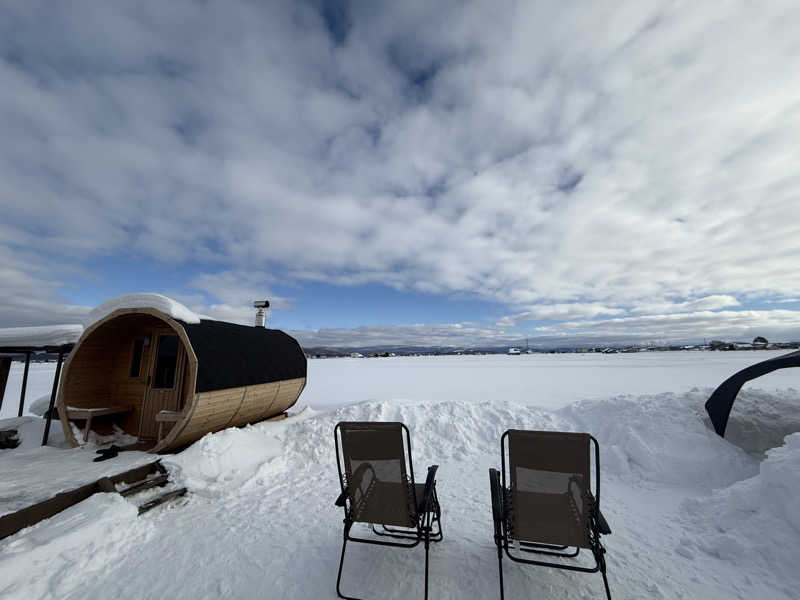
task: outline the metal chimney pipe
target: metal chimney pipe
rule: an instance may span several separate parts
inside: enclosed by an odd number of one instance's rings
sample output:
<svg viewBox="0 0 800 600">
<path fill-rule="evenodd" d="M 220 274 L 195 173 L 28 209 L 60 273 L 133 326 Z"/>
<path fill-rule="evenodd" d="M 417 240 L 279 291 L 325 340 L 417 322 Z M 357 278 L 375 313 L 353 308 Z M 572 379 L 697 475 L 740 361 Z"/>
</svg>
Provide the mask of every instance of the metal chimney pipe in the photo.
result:
<svg viewBox="0 0 800 600">
<path fill-rule="evenodd" d="M 262 301 L 254 301 L 253 304 L 254 308 L 256 308 L 255 327 L 265 327 L 266 320 L 266 316 L 265 309 L 269 308 L 270 304 L 268 300 L 264 300 Z"/>
</svg>

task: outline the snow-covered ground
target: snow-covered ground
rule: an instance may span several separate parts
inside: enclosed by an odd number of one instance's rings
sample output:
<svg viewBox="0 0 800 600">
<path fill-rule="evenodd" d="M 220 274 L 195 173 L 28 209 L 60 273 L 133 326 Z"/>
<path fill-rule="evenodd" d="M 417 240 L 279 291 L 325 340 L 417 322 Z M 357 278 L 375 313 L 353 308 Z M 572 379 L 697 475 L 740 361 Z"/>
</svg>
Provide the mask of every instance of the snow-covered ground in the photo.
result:
<svg viewBox="0 0 800 600">
<path fill-rule="evenodd" d="M 420 400 L 493 401 L 503 400 L 540 407 L 559 408 L 581 399 L 598 399 L 621 394 L 637 395 L 688 391 L 694 388 L 714 388 L 732 374 L 753 363 L 784 354 L 789 351 L 733 352 L 647 352 L 628 354 L 554 354 L 418 357 L 320 359 L 309 361 L 309 382 L 298 403 L 318 409 L 371 400 L 402 399 Z M 763 389 L 800 387 L 800 376 L 790 369 L 772 373 L 753 383 Z"/>
<path fill-rule="evenodd" d="M 333 598 L 341 541 L 341 510 L 332 504 L 338 492 L 332 430 L 338 420 L 400 420 L 410 426 L 416 470 L 437 463 L 445 539 L 431 551 L 431 598 L 497 598 L 498 592 L 496 555 L 493 547 L 487 469 L 499 465 L 499 437 L 509 427 L 590 431 L 601 443 L 603 511 L 615 533 L 605 538 L 610 582 L 615 598 L 796 598 L 800 583 L 800 527 L 795 504 L 800 488 L 800 432 L 800 374 L 789 369 L 746 385 L 734 409 L 731 426 L 751 452 L 715 435 L 706 425 L 703 404 L 714 386 L 739 368 L 768 357 L 768 353 L 672 353 L 599 356 L 570 355 L 313 360 L 309 362 L 310 385 L 300 400 L 310 407 L 279 423 L 264 423 L 207 436 L 182 453 L 164 458 L 175 479 L 191 492 L 184 500 L 137 517 L 134 505 L 115 495 L 99 494 L 47 521 L 0 542 L 0 598 Z M 422 595 L 423 551 L 348 545 L 343 589 L 361 597 L 397 598 Z M 582 598 L 603 596 L 601 577 L 505 563 L 507 598 Z M 53 474 L 36 455 L 59 453 L 88 461 L 93 453 L 83 450 L 35 449 L 24 440 L 23 447 L 0 454 L 0 466 L 27 452 L 31 467 L 45 479 Z M 0 498 L 22 468 L 0 473 Z M 35 438 L 37 422 L 25 421 Z"/>
</svg>

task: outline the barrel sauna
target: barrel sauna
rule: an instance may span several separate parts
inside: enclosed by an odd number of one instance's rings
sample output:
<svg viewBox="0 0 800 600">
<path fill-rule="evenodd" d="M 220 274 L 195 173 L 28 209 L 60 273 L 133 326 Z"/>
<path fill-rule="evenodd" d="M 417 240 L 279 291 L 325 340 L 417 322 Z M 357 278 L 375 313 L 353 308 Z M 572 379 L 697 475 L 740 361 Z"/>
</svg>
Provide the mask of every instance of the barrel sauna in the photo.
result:
<svg viewBox="0 0 800 600">
<path fill-rule="evenodd" d="M 81 444 L 73 431 L 72 422 L 87 436 L 90 429 L 100 434 L 110 434 L 116 427 L 135 437 L 151 452 L 169 452 L 185 447 L 207 433 L 263 420 L 279 415 L 295 404 L 306 383 L 307 365 L 305 356 L 297 341 L 282 331 L 204 319 L 197 323 L 185 323 L 154 308 L 121 308 L 89 326 L 76 343 L 65 364 L 57 401 L 59 415 L 66 439 L 74 446 Z"/>
</svg>

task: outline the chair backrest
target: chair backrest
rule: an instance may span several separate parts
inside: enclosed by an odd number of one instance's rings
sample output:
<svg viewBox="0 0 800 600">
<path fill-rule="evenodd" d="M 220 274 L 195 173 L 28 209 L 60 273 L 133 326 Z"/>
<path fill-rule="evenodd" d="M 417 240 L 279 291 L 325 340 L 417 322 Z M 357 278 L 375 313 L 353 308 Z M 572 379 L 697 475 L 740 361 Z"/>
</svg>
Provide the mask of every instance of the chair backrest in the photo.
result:
<svg viewBox="0 0 800 600">
<path fill-rule="evenodd" d="M 404 430 L 408 444 L 408 466 L 413 476 L 408 431 L 401 423 L 389 422 L 343 422 L 336 425 L 340 435 L 344 470 L 339 466 L 343 487 L 347 488 L 351 507 L 350 516 L 352 521 L 409 527 L 416 526 L 416 499 L 415 490 L 408 476 L 403 438 Z"/>
<path fill-rule="evenodd" d="M 590 435 L 585 433 L 508 430 L 503 437 L 508 437 L 508 447 L 511 505 L 511 537 L 517 540 L 555 545 L 589 547 L 590 471 Z"/>
</svg>

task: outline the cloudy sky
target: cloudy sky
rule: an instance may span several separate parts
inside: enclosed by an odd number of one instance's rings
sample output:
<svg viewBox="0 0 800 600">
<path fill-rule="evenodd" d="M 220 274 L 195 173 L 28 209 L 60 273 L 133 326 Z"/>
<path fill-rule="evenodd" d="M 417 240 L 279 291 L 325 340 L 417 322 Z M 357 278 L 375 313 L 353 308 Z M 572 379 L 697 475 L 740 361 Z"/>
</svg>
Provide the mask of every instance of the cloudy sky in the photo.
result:
<svg viewBox="0 0 800 600">
<path fill-rule="evenodd" d="M 520 340 L 749 338 L 800 339 L 800 5 L 794 0 L 764 2 L 386 2 L 48 2 L 0 1 L 0 327 L 80 321 L 88 308 L 121 293 L 156 290 L 214 317 L 250 322 L 253 298 L 273 300 L 272 325 L 293 331 L 307 344 L 407 343 L 466 345 Z"/>
</svg>

